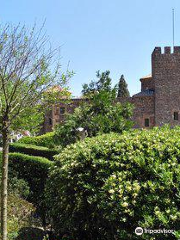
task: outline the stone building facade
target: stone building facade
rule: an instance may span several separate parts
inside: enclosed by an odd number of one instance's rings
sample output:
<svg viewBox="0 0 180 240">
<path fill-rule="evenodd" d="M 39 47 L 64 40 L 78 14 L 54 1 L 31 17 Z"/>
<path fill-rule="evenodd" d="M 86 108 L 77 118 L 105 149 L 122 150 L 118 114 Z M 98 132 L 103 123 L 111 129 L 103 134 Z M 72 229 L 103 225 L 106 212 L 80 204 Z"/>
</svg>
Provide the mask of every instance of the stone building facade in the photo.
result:
<svg viewBox="0 0 180 240">
<path fill-rule="evenodd" d="M 180 47 L 175 47 L 172 49 L 169 47 L 165 47 L 164 50 L 159 47 L 156 47 L 153 52 L 151 57 L 152 65 L 152 73 L 149 75 L 140 79 L 141 83 L 141 91 L 129 98 L 123 99 L 117 98 L 117 101 L 122 102 L 131 102 L 134 106 L 133 119 L 135 128 L 151 128 L 155 126 L 161 126 L 165 124 L 170 124 L 171 126 L 180 125 Z M 73 113 L 74 109 L 84 100 L 80 98 L 72 99 L 71 104 L 60 103 L 52 107 L 52 110 L 46 115 L 43 129 L 43 133 L 51 131 L 57 123 L 63 123 L 64 119 L 65 113 Z"/>
</svg>

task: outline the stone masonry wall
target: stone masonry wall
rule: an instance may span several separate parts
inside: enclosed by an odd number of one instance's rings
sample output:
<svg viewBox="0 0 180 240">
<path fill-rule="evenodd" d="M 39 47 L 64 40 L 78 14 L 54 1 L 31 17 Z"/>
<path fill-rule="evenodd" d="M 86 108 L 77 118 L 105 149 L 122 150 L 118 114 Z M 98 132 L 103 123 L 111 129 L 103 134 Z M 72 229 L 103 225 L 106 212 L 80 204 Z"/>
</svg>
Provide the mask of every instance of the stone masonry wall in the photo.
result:
<svg viewBox="0 0 180 240">
<path fill-rule="evenodd" d="M 132 119 L 135 123 L 134 127 L 137 128 L 145 128 L 145 119 L 149 119 L 149 128 L 151 128 L 155 126 L 155 122 L 154 107 L 155 103 L 154 102 L 154 96 L 144 96 L 142 97 L 133 97 L 131 98 L 131 102 L 134 106 L 133 116 Z"/>
<path fill-rule="evenodd" d="M 77 107 L 83 102 L 81 101 L 86 101 L 86 99 L 78 98 L 76 99 L 72 99 L 69 103 L 61 101 L 61 102 L 52 106 L 52 109 L 45 114 L 45 118 L 44 123 L 40 132 L 40 134 L 44 134 L 44 133 L 53 131 L 53 130 L 56 125 L 56 124 L 63 123 L 65 119 L 67 113 L 68 114 L 72 114 Z M 64 109 L 64 112 L 62 112 L 60 111 Z"/>
<path fill-rule="evenodd" d="M 134 128 L 145 128 L 145 119 L 149 119 L 150 126 L 148 127 L 151 128 L 154 126 L 155 126 L 155 122 L 154 107 L 155 107 L 154 96 L 141 96 L 143 97 L 139 97 L 121 98 L 117 98 L 118 102 L 123 103 L 129 102 L 129 103 L 133 104 L 134 109 L 133 112 L 132 120 L 134 123 Z"/>
<path fill-rule="evenodd" d="M 145 126 L 145 119 L 149 119 L 150 124 L 150 128 L 154 126 L 155 125 L 154 120 L 154 96 L 144 96 L 142 97 L 137 97 L 121 98 L 117 98 L 117 102 L 119 102 L 123 104 L 128 102 L 132 104 L 133 104 L 134 107 L 132 120 L 135 124 L 134 125 L 135 128 L 144 128 Z M 43 134 L 47 132 L 53 131 L 54 128 L 56 124 L 63 123 L 65 119 L 66 115 L 66 113 L 72 114 L 74 112 L 75 108 L 79 106 L 82 101 L 87 101 L 84 99 L 79 98 L 81 99 L 74 99 L 69 103 L 64 103 L 62 102 L 51 107 L 53 109 L 46 113 L 45 120 L 42 128 L 40 134 Z M 65 113 L 62 114 L 60 111 L 60 107 L 65 109 Z"/>
<path fill-rule="evenodd" d="M 141 91 L 150 90 L 154 90 L 155 89 L 154 84 L 154 79 L 151 77 L 148 78 L 140 79 L 141 83 Z"/>
<path fill-rule="evenodd" d="M 154 80 L 155 84 L 155 126 L 161 126 L 166 123 L 167 123 L 173 126 L 180 124 L 180 120 L 174 120 L 174 112 L 180 113 L 180 47 L 174 47 L 172 54 L 171 52 L 171 48 L 166 46 L 163 54 L 160 47 L 156 47 L 152 55 L 152 76 Z"/>
</svg>

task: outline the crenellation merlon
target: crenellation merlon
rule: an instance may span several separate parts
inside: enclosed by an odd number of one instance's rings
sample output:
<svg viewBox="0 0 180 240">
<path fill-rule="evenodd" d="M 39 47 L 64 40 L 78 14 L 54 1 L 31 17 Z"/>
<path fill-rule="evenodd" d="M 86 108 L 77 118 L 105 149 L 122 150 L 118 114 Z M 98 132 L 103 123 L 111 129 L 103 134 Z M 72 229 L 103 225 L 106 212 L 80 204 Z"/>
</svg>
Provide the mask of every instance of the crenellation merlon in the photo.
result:
<svg viewBox="0 0 180 240">
<path fill-rule="evenodd" d="M 155 48 L 152 54 L 155 55 L 161 55 L 161 47 L 155 47 Z"/>
<path fill-rule="evenodd" d="M 152 55 L 156 56 L 169 54 L 174 55 L 180 55 L 180 46 L 174 46 L 172 50 L 170 46 L 166 46 L 165 48 L 164 46 L 164 53 L 162 48 L 161 50 L 161 47 L 155 47 L 154 51 L 153 51 Z"/>
<path fill-rule="evenodd" d="M 164 54 L 171 54 L 171 47 L 167 46 L 169 47 L 164 47 Z"/>
<path fill-rule="evenodd" d="M 174 46 L 174 54 L 180 54 L 180 46 Z"/>
</svg>

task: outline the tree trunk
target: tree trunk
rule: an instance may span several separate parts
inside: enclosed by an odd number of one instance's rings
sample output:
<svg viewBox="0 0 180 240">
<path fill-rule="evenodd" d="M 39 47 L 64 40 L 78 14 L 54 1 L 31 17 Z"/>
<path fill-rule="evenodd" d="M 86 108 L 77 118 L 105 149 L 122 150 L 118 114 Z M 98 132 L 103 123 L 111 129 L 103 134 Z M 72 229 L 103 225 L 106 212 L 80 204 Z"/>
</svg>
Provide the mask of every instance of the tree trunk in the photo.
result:
<svg viewBox="0 0 180 240">
<path fill-rule="evenodd" d="M 2 164 L 2 172 L 1 191 L 1 239 L 3 240 L 7 240 L 7 191 L 8 185 L 7 187 L 8 181 L 8 162 L 9 144 L 9 136 L 8 125 L 8 121 L 4 121 L 3 125 L 2 134 L 3 145 Z"/>
</svg>

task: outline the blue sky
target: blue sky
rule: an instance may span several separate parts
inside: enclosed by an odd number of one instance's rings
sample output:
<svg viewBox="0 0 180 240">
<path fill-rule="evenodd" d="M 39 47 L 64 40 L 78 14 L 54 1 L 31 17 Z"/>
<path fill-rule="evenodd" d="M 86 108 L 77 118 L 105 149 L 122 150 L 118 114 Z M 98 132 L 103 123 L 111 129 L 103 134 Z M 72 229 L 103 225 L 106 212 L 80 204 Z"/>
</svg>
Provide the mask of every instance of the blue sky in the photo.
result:
<svg viewBox="0 0 180 240">
<path fill-rule="evenodd" d="M 139 77 L 147 75 L 151 72 L 151 54 L 155 46 L 172 46 L 172 8 L 175 8 L 175 24 L 176 28 L 175 39 L 175 44 L 180 46 L 180 32 L 178 28 L 180 24 L 180 4 L 179 0 L 119 0 L 30 0 L 7 0 L 1 2 L 0 15 L 0 22 L 7 23 L 5 22 L 16 24 L 20 22 L 24 24 L 31 25 L 36 21 L 40 27 L 46 18 L 45 30 L 51 42 L 54 47 L 61 46 L 61 62 L 64 70 L 70 60 L 70 69 L 76 73 L 70 83 L 71 90 L 75 96 L 80 95 L 82 84 L 90 82 L 90 80 L 95 79 L 95 74 L 97 70 L 105 71 L 110 69 L 113 84 L 117 83 L 121 74 L 124 74 L 126 80 L 131 94 L 140 91 Z"/>
</svg>

